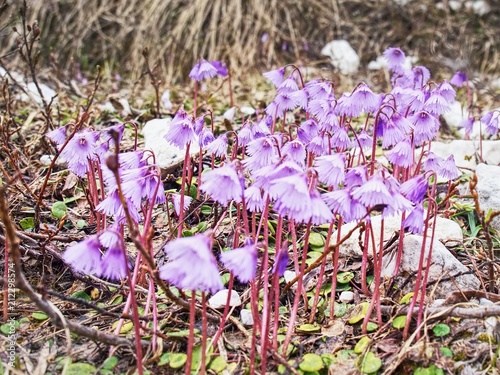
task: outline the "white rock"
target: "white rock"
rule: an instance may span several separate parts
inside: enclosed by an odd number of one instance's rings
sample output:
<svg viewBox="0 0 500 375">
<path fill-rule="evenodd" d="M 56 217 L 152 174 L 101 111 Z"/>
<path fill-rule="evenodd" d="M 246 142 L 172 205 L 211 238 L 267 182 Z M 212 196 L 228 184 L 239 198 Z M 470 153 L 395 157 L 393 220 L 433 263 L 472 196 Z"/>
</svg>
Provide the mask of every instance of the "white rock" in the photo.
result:
<svg viewBox="0 0 500 375">
<path fill-rule="evenodd" d="M 492 80 L 490 83 L 491 88 L 494 90 L 500 90 L 500 78 L 495 78 L 497 79 Z"/>
<path fill-rule="evenodd" d="M 45 154 L 40 157 L 40 161 L 42 165 L 47 166 L 49 166 L 54 158 L 54 155 L 49 155 Z M 66 161 L 64 158 L 60 157 L 56 160 L 55 166 L 56 165 L 65 165 Z"/>
<path fill-rule="evenodd" d="M 226 288 L 218 292 L 211 297 L 208 301 L 208 303 L 211 307 L 216 309 L 225 307 L 227 300 L 229 292 Z M 234 306 L 240 306 L 242 302 L 240 296 L 236 291 L 232 290 L 230 296 L 229 306 L 233 307 Z"/>
<path fill-rule="evenodd" d="M 231 107 L 230 109 L 226 111 L 223 115 L 223 118 L 231 122 L 232 121 L 234 120 L 235 113 L 236 107 Z"/>
<path fill-rule="evenodd" d="M 459 11 L 462 6 L 462 2 L 457 0 L 449 0 L 448 3 L 449 8 L 454 11 Z"/>
<path fill-rule="evenodd" d="M 102 111 L 107 111 L 112 113 L 116 113 L 116 110 L 113 104 L 109 100 L 99 105 L 99 109 Z"/>
<path fill-rule="evenodd" d="M 331 58 L 331 64 L 336 68 L 343 74 L 353 74 L 357 72 L 359 68 L 360 63 L 360 59 L 356 52 L 346 40 L 333 40 L 324 46 L 320 54 L 327 56 Z"/>
<path fill-rule="evenodd" d="M 500 164 L 500 141 L 496 140 L 483 140 L 481 144 L 478 140 L 454 140 L 449 143 L 435 141 L 431 143 L 431 151 L 442 158 L 446 158 L 453 154 L 456 165 L 460 168 L 475 169 L 477 164 L 480 159 L 480 147 L 482 144 L 482 155 L 483 161 L 491 165 L 496 165 Z"/>
<path fill-rule="evenodd" d="M 467 112 L 463 107 L 461 103 L 457 101 L 454 101 L 451 106 L 451 107 L 450 111 L 443 115 L 444 118 L 447 124 L 455 128 L 460 128 L 462 124 L 468 117 Z"/>
<path fill-rule="evenodd" d="M 247 309 L 242 309 L 240 312 L 240 319 L 242 324 L 246 326 L 251 326 L 255 323 L 254 322 L 251 310 Z"/>
<path fill-rule="evenodd" d="M 478 278 L 471 274 L 457 275 L 460 273 L 468 272 L 468 268 L 455 258 L 451 252 L 439 241 L 434 241 L 432 249 L 431 265 L 429 271 L 428 282 L 438 281 L 434 296 L 437 298 L 445 298 L 451 293 L 457 290 L 476 290 L 480 285 Z M 403 241 L 403 254 L 398 274 L 398 279 L 402 281 L 419 270 L 419 265 L 420 257 L 423 241 L 423 237 L 419 235 L 406 235 Z M 383 260 L 381 277 L 393 277 L 395 268 L 396 258 L 396 253 L 394 250 L 391 254 L 387 254 Z M 427 239 L 424 257 L 424 267 L 427 262 L 430 247 Z M 406 292 L 412 290 L 414 286 L 410 285 L 403 290 Z M 451 276 L 453 280 L 445 280 Z"/>
<path fill-rule="evenodd" d="M 170 92 L 171 91 L 167 90 L 162 94 L 161 99 L 162 103 L 165 110 L 170 111 L 172 110 L 173 106 L 172 102 L 170 100 Z"/>
<path fill-rule="evenodd" d="M 473 1 L 467 1 L 464 6 L 468 9 L 472 9 L 474 13 L 480 16 L 483 16 L 487 14 L 491 11 L 491 8 L 487 0 L 475 0 Z"/>
<path fill-rule="evenodd" d="M 296 273 L 294 271 L 286 270 L 283 276 L 286 282 L 287 283 L 291 281 L 296 277 Z"/>
<path fill-rule="evenodd" d="M 252 107 L 248 106 L 242 106 L 240 109 L 241 113 L 245 115 L 251 115 L 255 114 L 256 110 Z"/>
<path fill-rule="evenodd" d="M 34 82 L 29 82 L 24 88 L 26 92 L 19 95 L 19 100 L 26 102 L 28 102 L 31 100 L 35 101 L 39 105 L 43 105 L 43 101 Z M 47 104 L 53 99 L 52 103 L 57 103 L 57 96 L 56 98 L 57 93 L 53 89 L 42 83 L 39 83 L 39 87 L 42 94 Z"/>
<path fill-rule="evenodd" d="M 376 60 L 370 62 L 367 67 L 370 70 L 378 70 L 386 68 L 388 65 L 387 59 L 383 56 L 378 56 Z M 418 62 L 418 57 L 412 56 L 406 56 L 405 63 L 404 61 L 403 68 L 406 70 L 411 70 L 414 63 Z"/>
<path fill-rule="evenodd" d="M 142 131 L 144 138 L 145 144 L 144 148 L 152 151 L 155 155 L 157 165 L 162 168 L 170 167 L 171 166 L 182 163 L 184 159 L 185 153 L 184 149 L 180 149 L 166 141 L 164 137 L 168 130 L 170 125 L 171 118 L 165 118 L 163 119 L 154 119 L 147 122 Z M 191 156 L 199 153 L 199 147 L 197 143 L 191 144 L 190 149 Z"/>
<path fill-rule="evenodd" d="M 440 217 L 438 217 L 436 221 L 435 240 L 450 245 L 454 245 L 463 242 L 463 234 L 459 225 L 452 220 Z M 340 253 L 344 256 L 354 256 L 359 257 L 363 255 L 362 250 L 359 244 L 360 240 L 360 232 L 358 228 L 340 247 Z M 400 228 L 401 224 L 401 216 L 396 215 L 384 218 L 384 232 L 383 241 L 386 242 L 390 240 Z M 375 245 L 377 252 L 380 247 L 380 236 L 382 217 L 383 216 L 380 215 L 371 217 L 371 224 L 375 241 Z M 341 226 L 341 237 L 347 234 L 350 230 L 356 226 L 356 223 L 348 223 Z M 371 236 L 370 235 L 368 256 L 371 257 L 373 253 Z M 335 231 L 332 236 L 331 244 L 335 244 L 337 237 L 337 231 Z M 429 223 L 429 236 L 431 228 Z"/>
<path fill-rule="evenodd" d="M 343 303 L 349 303 L 353 301 L 354 299 L 354 293 L 350 291 L 343 291 L 339 296 L 339 301 Z"/>
<path fill-rule="evenodd" d="M 483 164 L 479 164 L 476 169 L 476 173 L 478 180 L 476 187 L 480 205 L 482 210 L 486 213 L 491 209 L 493 211 L 500 211 L 500 166 L 489 165 Z M 491 221 L 491 226 L 500 232 L 500 217 L 498 216 Z"/>
</svg>

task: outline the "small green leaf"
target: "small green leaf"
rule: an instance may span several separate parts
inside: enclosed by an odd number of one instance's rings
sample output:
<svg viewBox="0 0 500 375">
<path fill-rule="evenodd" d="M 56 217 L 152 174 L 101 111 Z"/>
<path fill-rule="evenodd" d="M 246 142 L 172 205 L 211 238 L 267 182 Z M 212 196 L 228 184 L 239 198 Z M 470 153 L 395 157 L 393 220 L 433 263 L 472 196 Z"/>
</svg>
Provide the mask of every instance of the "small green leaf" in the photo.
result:
<svg viewBox="0 0 500 375">
<path fill-rule="evenodd" d="M 313 372 L 321 370 L 324 366 L 324 365 L 323 361 L 320 355 L 312 353 L 308 353 L 303 356 L 301 363 L 299 364 L 299 368 L 304 371 L 309 372 Z"/>
<path fill-rule="evenodd" d="M 443 356 L 452 358 L 453 356 L 453 351 L 446 347 L 440 347 L 440 350 L 443 355 Z"/>
<path fill-rule="evenodd" d="M 341 272 L 337 274 L 337 282 L 341 284 L 349 283 L 354 277 L 355 276 L 354 273 L 350 272 Z"/>
<path fill-rule="evenodd" d="M 367 336 L 363 336 L 356 344 L 354 348 L 354 352 L 358 354 L 364 353 L 371 341 L 369 337 Z"/>
<path fill-rule="evenodd" d="M 15 333 L 19 327 L 20 326 L 20 322 L 16 320 L 11 324 L 10 322 L 2 325 L 0 327 L 0 331 L 5 335 L 10 335 Z"/>
<path fill-rule="evenodd" d="M 435 336 L 440 337 L 448 335 L 451 331 L 450 327 L 448 325 L 441 323 L 440 323 L 433 327 L 433 332 Z"/>
<path fill-rule="evenodd" d="M 362 373 L 369 374 L 377 372 L 382 366 L 382 362 L 380 358 L 376 357 L 374 353 L 372 352 L 367 352 L 366 355 L 357 358 L 355 362 L 357 366 Z"/>
<path fill-rule="evenodd" d="M 168 352 L 163 354 L 162 354 L 158 363 L 157 362 L 157 366 L 163 366 L 169 363 L 171 358 L 173 354 Z"/>
<path fill-rule="evenodd" d="M 408 304 L 413 296 L 414 294 L 414 292 L 409 292 L 411 293 L 408 293 L 401 298 L 400 303 L 401 304 Z"/>
<path fill-rule="evenodd" d="M 174 369 L 178 369 L 182 367 L 186 363 L 187 359 L 187 355 L 184 353 L 173 353 L 170 358 L 169 365 L 170 367 Z"/>
<path fill-rule="evenodd" d="M 211 360 L 208 368 L 212 370 L 217 373 L 219 373 L 223 371 L 227 366 L 227 363 L 224 358 L 220 356 L 217 356 Z"/>
<path fill-rule="evenodd" d="M 121 326 L 120 333 L 120 334 L 124 334 L 127 333 L 132 330 L 133 326 L 133 322 L 128 321 L 130 322 L 126 322 Z M 112 326 L 113 330 L 114 329 L 118 326 L 119 321 L 115 321 Z"/>
<path fill-rule="evenodd" d="M 315 248 L 322 247 L 325 245 L 325 238 L 319 233 L 315 232 L 311 232 L 309 236 L 309 244 L 310 246 Z"/>
<path fill-rule="evenodd" d="M 370 302 L 362 302 L 354 308 L 353 312 L 351 313 L 351 317 L 348 321 L 349 324 L 355 324 L 362 320 L 364 318 L 368 311 L 369 306 Z"/>
<path fill-rule="evenodd" d="M 380 326 L 376 323 L 372 322 L 368 322 L 367 325 L 367 332 L 372 332 L 376 331 L 379 327 Z"/>
<path fill-rule="evenodd" d="M 39 312 L 33 312 L 32 315 L 33 318 L 39 321 L 43 321 L 48 319 L 48 317 L 45 313 Z"/>
<path fill-rule="evenodd" d="M 34 227 L 34 218 L 32 217 L 27 217 L 20 220 L 19 224 L 23 230 L 27 231 L 28 230 L 32 230 Z"/>
<path fill-rule="evenodd" d="M 397 329 L 401 329 L 404 328 L 405 325 L 407 320 L 407 316 L 405 315 L 401 315 L 396 317 L 395 317 L 392 323 L 392 326 Z"/>
<path fill-rule="evenodd" d="M 67 368 L 65 372 L 66 375 L 89 375 L 94 374 L 97 370 L 95 367 L 89 364 L 83 363 L 71 363 Z"/>
<path fill-rule="evenodd" d="M 79 229 L 81 229 L 88 225 L 87 224 L 85 220 L 81 219 L 76 222 L 76 227 Z"/>
<path fill-rule="evenodd" d="M 54 217 L 60 220 L 66 215 L 67 211 L 67 207 L 65 203 L 61 201 L 58 201 L 54 203 L 51 209 L 51 212 Z"/>
<path fill-rule="evenodd" d="M 330 367 L 331 365 L 335 363 L 336 359 L 335 355 L 331 353 L 322 353 L 321 356 L 323 362 L 326 367 Z"/>
<path fill-rule="evenodd" d="M 85 291 L 81 290 L 76 292 L 71 295 L 72 298 L 75 298 L 83 300 L 90 302 L 91 300 L 91 298 Z"/>
<path fill-rule="evenodd" d="M 107 358 L 103 364 L 102 365 L 102 369 L 111 370 L 118 364 L 118 358 L 114 356 Z"/>
<path fill-rule="evenodd" d="M 184 337 L 188 337 L 189 335 L 189 331 L 187 328 L 186 330 L 174 331 L 170 332 L 166 332 L 166 335 L 170 337 L 178 337 L 176 338 Z M 195 334 L 198 334 L 200 330 L 196 329 L 194 331 Z"/>
<path fill-rule="evenodd" d="M 111 305 L 118 305 L 122 303 L 123 301 L 123 296 L 119 294 L 118 294 L 114 296 L 113 296 L 109 303 Z"/>
<path fill-rule="evenodd" d="M 434 365 L 432 365 L 428 367 L 427 368 L 419 367 L 415 369 L 414 374 L 415 375 L 444 375 L 444 371 L 440 368 L 439 368 Z"/>
<path fill-rule="evenodd" d="M 309 324 L 304 324 L 296 328 L 296 332 L 308 334 L 317 333 L 321 331 L 321 327 L 313 324 L 311 324 L 307 323 Z"/>
<path fill-rule="evenodd" d="M 204 215 L 209 216 L 212 212 L 212 207 L 207 205 L 203 205 L 200 210 L 200 212 Z"/>
</svg>

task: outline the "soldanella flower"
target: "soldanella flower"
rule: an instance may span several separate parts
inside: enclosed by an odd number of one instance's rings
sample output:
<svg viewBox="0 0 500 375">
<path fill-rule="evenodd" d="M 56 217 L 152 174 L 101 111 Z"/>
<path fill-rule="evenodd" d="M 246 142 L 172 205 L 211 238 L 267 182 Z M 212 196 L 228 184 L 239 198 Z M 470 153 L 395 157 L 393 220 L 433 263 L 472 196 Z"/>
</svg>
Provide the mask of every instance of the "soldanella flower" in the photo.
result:
<svg viewBox="0 0 500 375">
<path fill-rule="evenodd" d="M 425 111 L 420 111 L 411 117 L 410 120 L 414 126 L 414 140 L 413 138 L 414 145 L 419 146 L 423 143 L 431 140 L 437 135 L 440 125 L 439 121 L 436 117 Z"/>
<path fill-rule="evenodd" d="M 257 245 L 250 240 L 247 240 L 244 246 L 239 248 L 224 252 L 220 254 L 220 260 L 227 269 L 234 274 L 239 281 L 243 283 L 247 283 L 255 278 L 257 263 Z"/>
<path fill-rule="evenodd" d="M 246 167 L 252 171 L 260 168 L 264 166 L 272 164 L 278 160 L 278 155 L 277 150 L 275 144 L 275 139 L 270 137 L 266 137 L 264 138 L 258 138 L 250 142 L 246 147 L 247 153 L 250 157 L 245 159 L 243 163 Z"/>
<path fill-rule="evenodd" d="M 230 201 L 241 202 L 243 195 L 244 183 L 240 176 L 235 163 L 228 163 L 223 166 L 207 172 L 203 174 L 202 183 L 199 189 L 209 195 L 213 200 L 218 202 L 224 206 L 228 205 Z"/>
<path fill-rule="evenodd" d="M 56 143 L 57 147 L 61 147 L 64 143 L 66 140 L 66 128 L 67 127 L 64 126 L 57 128 L 45 134 L 46 136 Z"/>
<path fill-rule="evenodd" d="M 393 148 L 386 152 L 386 156 L 389 161 L 393 164 L 402 167 L 408 167 L 413 165 L 413 149 L 411 143 L 409 139 L 405 139 L 396 144 Z"/>
<path fill-rule="evenodd" d="M 429 185 L 428 183 L 428 179 L 422 175 L 417 175 L 401 184 L 400 191 L 405 197 L 415 204 L 421 203 L 425 197 Z"/>
<path fill-rule="evenodd" d="M 352 194 L 353 198 L 363 204 L 368 208 L 380 206 L 389 206 L 393 203 L 393 198 L 384 182 L 383 177 L 379 174 L 375 174 L 362 185 L 352 190 Z"/>
<path fill-rule="evenodd" d="M 340 152 L 344 151 L 350 148 L 352 144 L 352 142 L 345 128 L 335 127 L 331 130 L 333 134 L 330 141 L 331 146 L 335 148 Z"/>
<path fill-rule="evenodd" d="M 480 122 L 486 126 L 485 130 L 488 134 L 492 135 L 496 135 L 498 133 L 499 127 L 499 122 L 500 112 L 498 111 L 490 111 L 481 117 Z"/>
<path fill-rule="evenodd" d="M 325 184 L 330 187 L 337 188 L 341 184 L 343 184 L 345 177 L 345 162 L 343 157 L 339 154 L 335 153 L 330 155 L 323 155 L 315 158 L 315 168 L 318 174 L 319 181 Z"/>
<path fill-rule="evenodd" d="M 175 193 L 171 195 L 173 205 L 175 213 L 179 216 L 181 211 L 180 209 L 181 199 L 181 195 L 176 193 Z M 183 210 L 186 211 L 189 207 L 193 199 L 193 198 L 185 194 L 184 199 L 184 206 Z"/>
<path fill-rule="evenodd" d="M 403 222 L 403 227 L 411 233 L 416 234 L 422 234 L 424 225 L 424 210 L 422 204 L 418 204 L 410 213 Z"/>
<path fill-rule="evenodd" d="M 374 112 L 378 108 L 379 104 L 379 96 L 373 93 L 373 91 L 364 83 L 360 83 L 357 87 L 349 96 L 346 96 L 342 103 L 342 112 L 348 116 L 358 117 L 362 112 L 368 113 L 369 112 Z"/>
<path fill-rule="evenodd" d="M 438 171 L 439 175 L 447 180 L 453 180 L 457 178 L 461 175 L 461 173 L 456 166 L 455 162 L 454 157 L 455 156 L 451 155 L 441 163 L 440 168 Z"/>
<path fill-rule="evenodd" d="M 277 87 L 281 85 L 285 79 L 285 68 L 280 68 L 275 70 L 274 70 L 264 73 L 263 72 L 264 77 L 268 79 L 275 87 Z"/>
<path fill-rule="evenodd" d="M 403 66 L 405 62 L 406 58 L 405 54 L 400 48 L 390 47 L 384 51 L 383 55 L 386 59 L 388 63 L 388 69 L 393 71 L 395 73 L 401 73 L 403 70 Z"/>
<path fill-rule="evenodd" d="M 100 276 L 103 278 L 113 280 L 121 280 L 127 278 L 127 268 L 129 265 L 126 260 L 125 253 L 125 247 L 122 239 L 120 238 L 114 245 L 110 246 L 102 258 Z"/>
<path fill-rule="evenodd" d="M 163 249 L 168 257 L 168 262 L 159 268 L 160 277 L 180 289 L 195 290 L 206 292 L 215 293 L 223 288 L 223 284 L 219 274 L 216 260 L 212 252 L 212 240 L 207 236 L 203 234 L 199 234 L 191 237 L 178 238 L 168 243 Z"/>
<path fill-rule="evenodd" d="M 218 73 L 217 69 L 214 65 L 203 59 L 200 60 L 192 69 L 189 74 L 189 77 L 194 80 L 199 82 L 205 79 L 215 77 Z"/>
<path fill-rule="evenodd" d="M 226 135 L 222 134 L 216 139 L 207 145 L 206 144 L 206 149 L 209 153 L 214 155 L 217 157 L 227 156 L 228 139 Z"/>
<path fill-rule="evenodd" d="M 95 160 L 95 153 L 96 143 L 99 138 L 99 133 L 94 131 L 85 130 L 75 134 L 73 138 L 68 142 L 66 146 L 61 152 L 61 156 L 67 160 L 68 168 L 79 177 L 84 177 L 89 168 L 89 160 Z"/>
<path fill-rule="evenodd" d="M 63 255 L 63 259 L 76 270 L 86 274 L 90 274 L 99 275 L 101 271 L 101 258 L 100 243 L 97 235 L 93 235 L 80 242 L 67 248 Z"/>
<path fill-rule="evenodd" d="M 186 112 L 181 108 L 176 114 L 170 123 L 169 128 L 164 138 L 169 142 L 174 145 L 181 149 L 184 149 L 188 143 L 192 143 L 197 140 L 196 137 L 194 124 L 192 120 Z"/>
<path fill-rule="evenodd" d="M 467 81 L 467 76 L 465 72 L 457 71 L 450 80 L 450 84 L 451 84 L 457 87 L 462 87 Z"/>
<path fill-rule="evenodd" d="M 318 190 L 314 186 L 310 192 L 311 204 L 311 215 L 310 222 L 315 225 L 319 225 L 332 222 L 333 220 L 333 214 L 325 202 L 322 198 Z"/>
<path fill-rule="evenodd" d="M 288 250 L 288 246 L 287 242 L 285 242 L 280 249 L 278 249 L 275 256 L 274 263 L 272 270 L 272 274 L 276 274 L 280 277 L 283 276 L 286 270 L 288 264 L 290 260 Z"/>
<path fill-rule="evenodd" d="M 244 196 L 246 207 L 250 212 L 262 212 L 264 208 L 266 201 L 265 196 L 264 198 L 263 191 L 259 187 L 255 185 L 250 185 L 244 192 Z"/>
<path fill-rule="evenodd" d="M 424 163 L 423 161 L 423 166 L 426 171 L 432 171 L 436 173 L 438 173 L 444 160 L 439 156 L 435 154 L 432 152 L 428 152 L 426 156 Z"/>
<path fill-rule="evenodd" d="M 216 70 L 218 75 L 222 77 L 227 77 L 228 75 L 228 69 L 226 65 L 221 61 L 213 60 L 215 61 L 210 61 L 210 63 Z"/>
<path fill-rule="evenodd" d="M 305 147 L 301 141 L 297 139 L 291 141 L 284 144 L 281 151 L 283 155 L 287 155 L 295 162 L 299 165 L 303 167 L 305 164 L 306 155 L 306 151 Z"/>
</svg>

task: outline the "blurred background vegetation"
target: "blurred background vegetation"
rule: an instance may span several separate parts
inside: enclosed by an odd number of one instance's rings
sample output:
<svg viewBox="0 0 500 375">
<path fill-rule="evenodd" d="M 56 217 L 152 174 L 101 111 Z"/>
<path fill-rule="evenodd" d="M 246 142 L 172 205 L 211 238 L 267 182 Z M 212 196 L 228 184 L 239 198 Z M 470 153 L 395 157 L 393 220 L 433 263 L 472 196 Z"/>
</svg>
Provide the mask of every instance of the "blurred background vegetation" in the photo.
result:
<svg viewBox="0 0 500 375">
<path fill-rule="evenodd" d="M 96 65 L 107 66 L 120 74 L 137 73 L 144 70 L 143 49 L 148 48 L 151 62 L 158 65 L 163 75 L 171 79 L 184 79 L 197 57 L 201 56 L 210 60 L 222 60 L 229 64 L 235 74 L 247 73 L 251 69 L 266 69 L 287 63 L 299 63 L 313 65 L 329 64 L 329 59 L 320 53 L 323 46 L 333 39 L 346 39 L 356 51 L 365 65 L 379 55 L 389 46 L 399 46 L 409 55 L 419 56 L 419 64 L 449 68 L 450 72 L 467 69 L 481 75 L 494 75 L 500 73 L 500 1 L 483 1 L 491 10 L 485 14 L 474 10 L 473 0 L 466 8 L 465 1 L 441 0 L 371 0 L 154 0 L 30 0 L 28 4 L 27 20 L 30 25 L 37 21 L 41 31 L 40 63 L 44 66 L 52 64 L 65 71 L 71 71 L 79 67 L 84 70 L 92 70 Z M 5 6 L 1 19 L 1 48 L 2 64 L 15 64 L 18 57 L 15 53 L 17 36 L 11 27 L 20 24 L 19 10 L 23 0 L 0 0 Z"/>
</svg>

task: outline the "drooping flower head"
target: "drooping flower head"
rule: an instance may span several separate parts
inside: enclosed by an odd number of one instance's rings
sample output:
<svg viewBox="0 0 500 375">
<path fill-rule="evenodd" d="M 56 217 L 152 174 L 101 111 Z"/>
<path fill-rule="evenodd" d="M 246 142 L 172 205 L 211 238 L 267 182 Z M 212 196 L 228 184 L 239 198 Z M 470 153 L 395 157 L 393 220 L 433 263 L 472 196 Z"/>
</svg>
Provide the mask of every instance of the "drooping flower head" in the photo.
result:
<svg viewBox="0 0 500 375">
<path fill-rule="evenodd" d="M 462 87 L 467 81 L 467 76 L 465 72 L 457 71 L 450 80 L 450 84 L 451 84 L 457 87 Z"/>
<path fill-rule="evenodd" d="M 442 177 L 449 181 L 458 178 L 461 174 L 461 173 L 458 169 L 455 163 L 454 157 L 455 156 L 451 155 L 441 163 L 440 168 L 437 173 Z"/>
<path fill-rule="evenodd" d="M 228 69 L 226 65 L 221 61 L 215 60 L 211 61 L 210 60 L 210 64 L 216 69 L 218 75 L 222 77 L 227 77 L 228 75 Z"/>
<path fill-rule="evenodd" d="M 283 82 L 284 81 L 285 69 L 286 68 L 282 67 L 265 73 L 263 73 L 264 77 L 266 78 L 276 87 L 280 86 Z"/>
<path fill-rule="evenodd" d="M 405 62 L 406 57 L 403 51 L 399 48 L 394 47 L 390 47 L 384 51 L 383 55 L 386 59 L 388 63 L 388 69 L 393 71 L 395 73 L 401 73 L 403 70 L 403 66 Z"/>
<path fill-rule="evenodd" d="M 170 123 L 169 128 L 164 138 L 169 142 L 181 149 L 185 148 L 187 144 L 191 143 L 196 140 L 195 126 L 191 118 L 182 107 L 176 114 Z"/>
<path fill-rule="evenodd" d="M 46 136 L 56 143 L 57 147 L 61 147 L 64 143 L 66 140 L 66 126 L 62 126 L 62 127 L 57 128 L 45 134 Z"/>
<path fill-rule="evenodd" d="M 289 257 L 288 250 L 288 243 L 285 241 L 281 247 L 281 248 L 277 250 L 275 257 L 274 264 L 272 269 L 272 273 L 275 274 L 275 273 L 280 277 L 282 277 L 285 272 L 290 259 Z"/>
<path fill-rule="evenodd" d="M 219 168 L 204 173 L 200 190 L 206 193 L 214 200 L 225 206 L 231 201 L 240 202 L 243 196 L 244 183 L 238 172 L 236 164 L 234 163 L 229 163 Z"/>
<path fill-rule="evenodd" d="M 400 191 L 405 197 L 415 204 L 418 204 L 422 202 L 424 198 L 428 188 L 428 179 L 420 174 L 408 180 L 401 184 Z"/>
<path fill-rule="evenodd" d="M 410 213 L 403 222 L 403 227 L 408 230 L 408 232 L 415 234 L 422 234 L 424 225 L 424 210 L 422 204 L 418 204 Z"/>
<path fill-rule="evenodd" d="M 215 77 L 218 73 L 218 71 L 216 67 L 204 59 L 200 59 L 200 60 L 192 69 L 189 74 L 189 77 L 194 80 L 199 82 L 207 78 L 211 78 Z"/>
<path fill-rule="evenodd" d="M 257 263 L 257 245 L 250 240 L 247 240 L 244 246 L 230 251 L 224 252 L 220 254 L 220 259 L 224 266 L 236 276 L 240 282 L 247 283 L 255 278 Z"/>
<path fill-rule="evenodd" d="M 86 274 L 90 274 L 99 275 L 101 271 L 101 260 L 100 243 L 97 235 L 91 235 L 84 240 L 67 248 L 63 255 L 63 259 L 76 270 Z"/>
<path fill-rule="evenodd" d="M 160 277 L 180 289 L 194 290 L 215 293 L 223 288 L 216 260 L 212 252 L 212 240 L 207 236 L 203 234 L 198 234 L 192 237 L 177 238 L 169 243 L 163 248 L 168 257 L 168 262 L 159 268 Z"/>
</svg>

